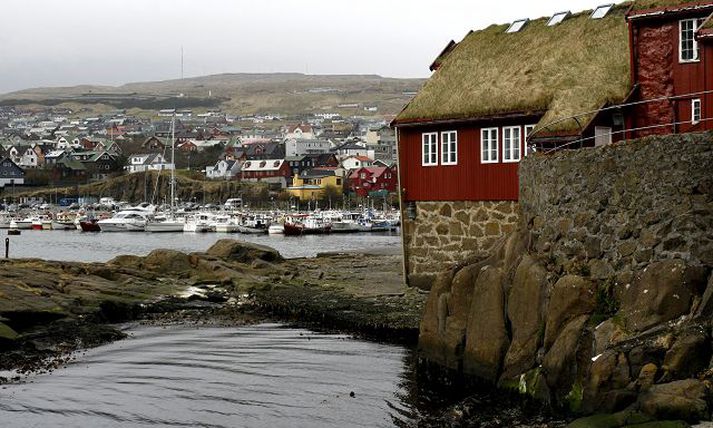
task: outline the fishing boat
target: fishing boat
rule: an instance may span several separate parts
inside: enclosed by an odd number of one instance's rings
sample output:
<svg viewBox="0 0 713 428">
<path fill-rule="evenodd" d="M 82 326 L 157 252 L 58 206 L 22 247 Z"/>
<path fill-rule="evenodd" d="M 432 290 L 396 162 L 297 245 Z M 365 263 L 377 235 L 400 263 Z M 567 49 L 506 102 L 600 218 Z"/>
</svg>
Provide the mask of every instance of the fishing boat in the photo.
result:
<svg viewBox="0 0 713 428">
<path fill-rule="evenodd" d="M 326 222 L 322 217 L 311 215 L 302 218 L 301 220 L 286 221 L 284 225 L 284 234 L 287 236 L 296 236 L 314 234 L 325 234 L 331 232 L 331 224 Z"/>
<path fill-rule="evenodd" d="M 99 220 L 95 218 L 88 218 L 79 218 L 78 221 L 79 229 L 83 232 L 100 232 L 101 230 L 100 226 L 98 223 Z"/>
<path fill-rule="evenodd" d="M 337 233 L 350 233 L 359 232 L 360 228 L 358 222 L 359 214 L 353 213 L 342 213 L 339 217 L 334 217 L 331 223 L 332 227 L 330 232 Z"/>
<path fill-rule="evenodd" d="M 77 216 L 72 216 L 71 214 L 63 212 L 59 212 L 51 222 L 51 228 L 54 230 L 75 230 L 76 228 L 75 221 Z"/>
</svg>

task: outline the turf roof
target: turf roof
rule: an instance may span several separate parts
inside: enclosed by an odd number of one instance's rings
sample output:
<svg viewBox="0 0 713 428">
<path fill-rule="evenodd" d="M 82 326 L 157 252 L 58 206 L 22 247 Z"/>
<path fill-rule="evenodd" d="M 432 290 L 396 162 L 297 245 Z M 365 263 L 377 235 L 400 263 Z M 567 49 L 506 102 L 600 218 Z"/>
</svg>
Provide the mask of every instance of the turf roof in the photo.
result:
<svg viewBox="0 0 713 428">
<path fill-rule="evenodd" d="M 572 15 L 556 26 L 547 27 L 548 17 L 529 21 L 520 32 L 509 34 L 505 32 L 509 25 L 493 25 L 483 30 L 469 33 L 442 61 L 441 65 L 415 97 L 396 118 L 394 124 L 470 119 L 515 113 L 522 114 L 545 113 L 539 125 L 548 124 L 556 120 L 597 109 L 608 103 L 623 102 L 630 90 L 628 34 L 625 18 L 630 2 L 614 7 L 603 19 L 591 20 L 589 11 Z M 573 120 L 564 120 L 548 130 L 565 133 L 579 133 L 580 125 Z M 592 115 L 579 118 L 583 125 L 592 119 Z"/>
<path fill-rule="evenodd" d="M 632 11 L 639 11 L 651 9 L 677 8 L 681 6 L 688 5 L 694 6 L 708 3 L 713 5 L 713 1 L 697 0 L 699 1 L 685 0 L 636 0 L 632 7 Z"/>
</svg>

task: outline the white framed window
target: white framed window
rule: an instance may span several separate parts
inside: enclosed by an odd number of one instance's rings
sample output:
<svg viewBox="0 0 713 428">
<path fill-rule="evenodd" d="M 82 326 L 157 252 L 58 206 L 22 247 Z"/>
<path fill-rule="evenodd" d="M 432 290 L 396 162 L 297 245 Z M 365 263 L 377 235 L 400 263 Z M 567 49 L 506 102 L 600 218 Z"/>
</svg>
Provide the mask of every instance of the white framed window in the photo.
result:
<svg viewBox="0 0 713 428">
<path fill-rule="evenodd" d="M 422 166 L 433 166 L 438 165 L 438 134 L 434 132 L 432 133 L 422 133 Z"/>
<path fill-rule="evenodd" d="M 702 21 L 698 19 L 685 19 L 679 21 L 679 62 L 694 62 L 699 61 L 699 47 L 695 35 Z"/>
<path fill-rule="evenodd" d="M 694 125 L 700 123 L 702 115 L 702 111 L 701 100 L 699 99 L 693 99 L 691 102 L 691 112 L 692 110 L 691 124 Z"/>
<path fill-rule="evenodd" d="M 520 153 L 521 141 L 521 130 L 520 126 L 515 126 L 513 127 L 503 127 L 503 162 L 519 162 L 521 157 Z"/>
<path fill-rule="evenodd" d="M 441 133 L 441 165 L 457 165 L 457 131 L 447 131 Z"/>
<path fill-rule="evenodd" d="M 524 128 L 524 137 L 523 141 L 524 147 L 524 156 L 530 155 L 529 154 L 531 150 L 529 142 L 529 137 L 533 130 L 535 129 L 536 125 L 525 125 Z"/>
<path fill-rule="evenodd" d="M 594 139 L 595 147 L 597 147 L 612 144 L 612 128 L 610 127 L 595 126 Z"/>
<path fill-rule="evenodd" d="M 499 128 L 485 128 L 481 130 L 481 163 L 498 163 L 499 138 Z"/>
</svg>

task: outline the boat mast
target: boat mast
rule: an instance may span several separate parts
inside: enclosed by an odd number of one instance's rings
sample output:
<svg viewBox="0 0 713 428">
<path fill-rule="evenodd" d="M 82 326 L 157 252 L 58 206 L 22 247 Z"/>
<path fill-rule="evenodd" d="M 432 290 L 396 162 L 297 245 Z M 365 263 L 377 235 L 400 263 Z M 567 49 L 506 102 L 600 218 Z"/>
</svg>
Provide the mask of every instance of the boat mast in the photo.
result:
<svg viewBox="0 0 713 428">
<path fill-rule="evenodd" d="M 171 141 L 172 139 L 171 156 L 171 162 L 172 166 L 171 171 L 171 184 L 170 189 L 171 205 L 170 203 L 171 211 L 171 215 L 175 214 L 175 110 L 172 119 L 172 134 Z"/>
</svg>

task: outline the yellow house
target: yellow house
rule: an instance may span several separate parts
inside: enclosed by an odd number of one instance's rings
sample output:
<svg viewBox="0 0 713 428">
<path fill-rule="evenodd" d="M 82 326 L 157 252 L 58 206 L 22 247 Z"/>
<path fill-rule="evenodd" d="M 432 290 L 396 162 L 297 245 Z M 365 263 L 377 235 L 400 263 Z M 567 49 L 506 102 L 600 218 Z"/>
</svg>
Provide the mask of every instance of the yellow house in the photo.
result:
<svg viewBox="0 0 713 428">
<path fill-rule="evenodd" d="M 322 199 L 326 191 L 325 189 L 330 186 L 335 189 L 337 196 L 341 196 L 343 188 L 343 178 L 336 176 L 334 171 L 328 170 L 308 170 L 299 175 L 294 175 L 292 186 L 286 189 L 291 195 L 303 201 Z"/>
</svg>

